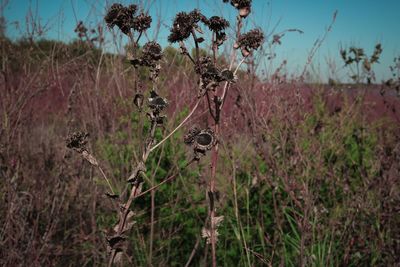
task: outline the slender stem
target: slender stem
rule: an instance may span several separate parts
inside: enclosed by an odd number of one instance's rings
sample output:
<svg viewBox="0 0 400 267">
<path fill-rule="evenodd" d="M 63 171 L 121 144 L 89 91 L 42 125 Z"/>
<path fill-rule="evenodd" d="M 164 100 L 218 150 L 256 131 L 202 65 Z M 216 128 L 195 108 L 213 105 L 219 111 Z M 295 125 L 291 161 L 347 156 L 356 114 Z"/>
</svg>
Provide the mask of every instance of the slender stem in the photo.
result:
<svg viewBox="0 0 400 267">
<path fill-rule="evenodd" d="M 229 83 L 231 82 L 227 81 L 224 86 L 222 96 L 221 98 L 222 102 L 220 106 L 220 108 L 221 110 L 225 102 L 225 99 L 227 94 L 228 86 L 231 84 Z M 239 63 L 233 73 L 233 75 L 237 75 L 236 74 L 238 71 L 241 65 L 243 64 L 247 57 L 244 57 Z"/>
<path fill-rule="evenodd" d="M 216 42 L 216 33 L 213 32 L 212 37 L 212 46 L 213 56 L 214 66 L 215 66 L 217 62 L 217 58 L 218 46 Z"/>
<path fill-rule="evenodd" d="M 215 219 L 216 212 L 215 205 L 210 202 L 215 201 L 214 199 L 210 201 L 209 213 L 210 215 L 211 236 L 210 234 L 211 240 L 212 264 L 213 267 L 217 267 L 216 250 L 216 238 Z M 209 190 L 214 198 L 214 194 L 216 191 L 216 173 L 218 158 L 219 151 L 219 147 L 218 142 L 214 147 L 211 162 L 211 175 L 209 185 Z M 220 128 L 220 114 L 227 95 L 228 86 L 230 85 L 230 81 L 226 81 L 224 86 L 220 104 L 216 103 L 215 107 L 216 109 L 215 111 L 216 115 L 214 119 L 214 131 L 216 136 L 220 135 L 219 134 Z M 242 26 L 242 18 L 238 15 L 237 22 L 237 27 L 236 36 L 238 40 L 240 35 L 240 30 Z M 236 56 L 236 49 L 233 49 L 232 54 L 231 63 L 229 69 L 231 70 L 233 66 Z M 235 76 L 241 65 L 245 61 L 246 57 L 244 57 L 240 62 L 233 73 Z"/>
<path fill-rule="evenodd" d="M 215 222 L 214 217 L 215 219 L 215 206 L 211 204 L 211 200 L 210 201 L 210 205 L 209 209 L 210 214 L 211 236 L 212 262 L 212 266 L 215 267 L 217 266 L 216 261 L 216 245 Z M 219 148 L 217 143 L 214 147 L 212 156 L 211 169 L 211 176 L 209 184 L 209 190 L 213 195 L 216 191 L 215 182 L 218 157 Z M 214 129 L 216 135 L 218 136 L 219 130 L 219 122 L 215 120 L 215 124 Z M 215 199 L 212 200 L 213 201 L 215 201 Z"/>
<path fill-rule="evenodd" d="M 131 191 L 131 193 L 128 200 L 125 204 L 123 208 L 123 214 L 120 219 L 120 221 L 118 227 L 117 235 L 120 235 L 125 225 L 126 219 L 129 212 L 129 208 L 137 192 L 138 187 L 136 186 L 134 186 Z M 117 252 L 114 248 L 112 251 L 112 253 L 108 266 L 111 267 L 113 264 Z"/>
<path fill-rule="evenodd" d="M 211 107 L 211 105 L 209 93 L 210 92 L 206 91 L 206 97 L 209 110 L 210 115 L 211 115 L 215 122 L 216 119 L 216 116 L 215 116 L 213 111 Z"/>
<path fill-rule="evenodd" d="M 196 64 L 196 62 L 195 61 L 189 53 L 184 53 L 187 55 L 185 56 L 189 56 L 188 57 L 195 66 Z"/>
<path fill-rule="evenodd" d="M 169 134 L 162 140 L 151 148 L 149 151 L 150 152 L 152 152 L 154 150 L 163 143 L 169 138 L 179 129 L 183 126 L 194 113 L 198 107 L 200 102 L 200 99 L 198 99 L 195 105 L 192 110 L 182 122 Z"/>
<path fill-rule="evenodd" d="M 125 226 L 127 216 L 129 212 L 129 209 L 131 205 L 133 200 L 136 198 L 139 193 L 138 189 L 140 188 L 141 184 L 137 184 L 139 185 L 134 185 L 131 191 L 131 193 L 128 200 L 125 204 L 123 208 L 122 214 L 118 225 L 117 235 L 121 235 L 122 232 Z M 157 123 L 154 121 L 152 121 L 149 140 L 144 150 L 142 157 L 142 163 L 146 162 L 150 152 L 150 149 L 154 141 L 155 131 L 156 131 Z M 111 256 L 108 265 L 110 267 L 113 265 L 116 254 L 117 256 L 117 252 L 114 248 L 111 253 Z"/>
<path fill-rule="evenodd" d="M 185 267 L 191 266 L 190 265 L 190 264 L 194 256 L 199 245 L 199 241 L 201 240 L 197 239 L 194 247 L 188 260 L 186 264 L 185 263 Z"/>
<path fill-rule="evenodd" d="M 196 53 L 196 60 L 198 63 L 200 55 L 199 45 L 198 43 L 196 34 L 194 29 L 192 29 L 192 35 L 194 40 L 196 51 L 195 49 Z"/>
<path fill-rule="evenodd" d="M 98 164 L 98 168 L 101 173 L 103 177 L 107 183 L 112 194 L 115 195 L 114 191 L 113 190 L 112 186 L 109 180 L 104 172 L 100 166 Z"/>
<path fill-rule="evenodd" d="M 135 45 L 137 45 L 141 37 L 143 32 L 141 31 L 139 34 L 137 39 L 136 40 Z"/>
<path fill-rule="evenodd" d="M 186 164 L 183 168 L 179 170 L 180 171 L 176 173 L 167 178 L 158 184 L 139 194 L 134 198 L 136 198 L 140 197 L 152 191 L 153 191 L 159 187 L 163 184 L 169 181 L 174 179 L 177 175 L 187 167 L 192 164 L 195 160 L 192 160 Z"/>
</svg>

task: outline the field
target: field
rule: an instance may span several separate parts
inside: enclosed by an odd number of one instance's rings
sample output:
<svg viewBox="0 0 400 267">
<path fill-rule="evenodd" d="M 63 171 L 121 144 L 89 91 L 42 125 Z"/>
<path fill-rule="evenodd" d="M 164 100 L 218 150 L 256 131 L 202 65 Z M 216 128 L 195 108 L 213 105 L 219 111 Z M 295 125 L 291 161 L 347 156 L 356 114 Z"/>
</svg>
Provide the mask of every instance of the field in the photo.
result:
<svg viewBox="0 0 400 267">
<path fill-rule="evenodd" d="M 243 66 L 219 76 L 218 86 L 209 89 L 216 78 L 207 63 L 200 65 L 201 55 L 215 59 L 213 66 L 229 67 L 230 55 L 218 54 L 215 46 L 209 51 L 202 47 L 183 54 L 176 44 L 162 48 L 162 59 L 158 59 L 152 49 L 150 64 L 144 56 L 139 59 L 101 50 L 101 44 L 82 35 L 68 43 L 53 40 L 24 38 L 13 40 L 1 35 L 0 128 L 0 266 L 106 266 L 111 263 L 117 266 L 397 266 L 400 262 L 400 98 L 395 83 L 368 83 L 368 71 L 349 82 L 318 83 L 305 81 L 302 77 L 287 79 L 279 71 L 268 78 L 252 71 L 252 57 L 239 48 L 234 55 L 243 60 Z M 146 54 L 144 43 L 133 42 L 126 48 Z M 151 102 L 156 98 L 151 91 L 168 100 L 166 105 Z M 202 144 L 201 134 L 213 140 Z M 199 86 L 199 76 L 210 87 Z M 175 133 L 163 141 L 175 129 Z"/>
</svg>

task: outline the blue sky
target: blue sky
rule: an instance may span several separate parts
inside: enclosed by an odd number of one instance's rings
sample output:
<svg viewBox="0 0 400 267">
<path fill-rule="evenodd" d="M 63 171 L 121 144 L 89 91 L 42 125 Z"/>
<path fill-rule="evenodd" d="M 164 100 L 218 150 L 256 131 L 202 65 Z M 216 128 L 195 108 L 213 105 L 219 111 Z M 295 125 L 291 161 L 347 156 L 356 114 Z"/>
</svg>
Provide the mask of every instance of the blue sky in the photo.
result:
<svg viewBox="0 0 400 267">
<path fill-rule="evenodd" d="M 327 60 L 335 62 L 337 70 L 336 76 L 341 79 L 346 79 L 346 71 L 341 70 L 343 65 L 339 57 L 339 47 L 353 45 L 365 48 L 367 55 L 371 53 L 375 44 L 379 42 L 383 44 L 383 52 L 380 63 L 375 69 L 378 81 L 389 77 L 389 67 L 394 57 L 400 55 L 400 17 L 398 13 L 400 9 L 400 0 L 253 0 L 253 10 L 246 23 L 246 29 L 250 29 L 256 26 L 261 27 L 267 35 L 273 30 L 279 32 L 289 28 L 297 28 L 302 30 L 305 34 L 289 33 L 282 39 L 282 45 L 274 49 L 277 56 L 272 63 L 266 61 L 264 65 L 270 72 L 285 58 L 288 62 L 288 70 L 292 73 L 299 73 L 303 68 L 310 50 L 317 39 L 323 36 L 335 10 L 338 10 L 338 15 L 331 31 L 314 57 L 313 64 L 316 75 L 324 79 L 328 76 Z M 77 20 L 82 20 L 89 25 L 93 25 L 102 20 L 107 6 L 115 1 L 83 0 L 11 0 L 4 10 L 4 15 L 7 21 L 7 34 L 13 38 L 18 38 L 26 32 L 26 18 L 29 10 L 34 17 L 39 18 L 42 26 L 47 29 L 45 36 L 49 38 L 67 41 L 75 37 L 74 30 Z M 142 2 L 154 17 L 161 17 L 161 28 L 157 40 L 163 45 L 167 45 L 168 28 L 175 14 L 180 11 L 188 11 L 199 7 L 206 16 L 217 15 L 223 15 L 230 20 L 233 25 L 236 12 L 230 5 L 222 4 L 222 0 L 144 0 L 128 1 L 121 1 L 123 3 Z M 149 31 L 149 38 L 152 39 L 155 35 L 154 31 Z"/>
</svg>

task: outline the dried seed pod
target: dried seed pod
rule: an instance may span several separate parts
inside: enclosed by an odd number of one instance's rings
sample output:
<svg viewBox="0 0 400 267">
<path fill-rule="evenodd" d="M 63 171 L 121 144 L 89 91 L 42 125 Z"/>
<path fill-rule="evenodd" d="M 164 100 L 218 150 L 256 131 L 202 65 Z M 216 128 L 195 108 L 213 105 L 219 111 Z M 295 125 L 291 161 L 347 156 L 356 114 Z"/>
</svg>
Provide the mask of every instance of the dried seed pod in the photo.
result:
<svg viewBox="0 0 400 267">
<path fill-rule="evenodd" d="M 252 0 L 231 0 L 231 5 L 235 7 L 239 12 L 239 16 L 243 18 L 247 17 L 249 14 L 251 10 L 251 4 Z M 228 0 L 224 0 L 225 3 L 229 2 Z"/>
<path fill-rule="evenodd" d="M 250 14 L 251 10 L 251 8 L 249 7 L 245 7 L 240 9 L 239 10 L 239 16 L 243 18 L 245 18 Z"/>
<path fill-rule="evenodd" d="M 242 47 L 241 50 L 242 56 L 245 57 L 249 56 L 250 55 L 250 51 L 245 47 Z"/>
<path fill-rule="evenodd" d="M 210 129 L 205 129 L 207 130 L 203 130 L 195 136 L 194 140 L 195 148 L 199 150 L 204 150 L 202 151 L 210 150 L 215 144 L 216 139 L 215 138 L 214 132 Z"/>
<path fill-rule="evenodd" d="M 192 127 L 186 135 L 185 134 L 184 141 L 185 143 L 193 146 L 194 154 L 194 159 L 199 161 L 201 157 L 205 155 L 206 151 L 210 150 L 216 143 L 216 138 L 214 132 L 209 128 L 201 130 L 196 127 Z"/>
</svg>

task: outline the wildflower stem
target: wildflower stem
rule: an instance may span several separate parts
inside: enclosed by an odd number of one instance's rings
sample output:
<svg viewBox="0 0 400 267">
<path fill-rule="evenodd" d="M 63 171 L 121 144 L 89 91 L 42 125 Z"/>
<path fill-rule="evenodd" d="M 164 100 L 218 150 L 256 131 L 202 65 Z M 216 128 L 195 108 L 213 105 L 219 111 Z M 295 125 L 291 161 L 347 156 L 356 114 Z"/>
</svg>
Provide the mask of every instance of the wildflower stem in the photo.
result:
<svg viewBox="0 0 400 267">
<path fill-rule="evenodd" d="M 109 180 L 101 167 L 98 165 L 98 168 L 101 173 L 103 177 L 107 183 L 112 194 L 115 195 L 114 191 L 113 190 L 112 186 Z"/>
<path fill-rule="evenodd" d="M 120 235 L 125 225 L 126 219 L 129 212 L 129 208 L 136 195 L 138 190 L 137 190 L 140 186 L 139 184 L 138 186 L 134 186 L 131 191 L 131 193 L 128 200 L 123 207 L 123 213 L 120 219 L 120 222 L 119 222 L 117 234 Z M 111 267 L 113 264 L 117 252 L 114 248 L 112 251 L 112 252 L 108 266 Z"/>
<path fill-rule="evenodd" d="M 206 91 L 206 97 L 209 110 L 209 112 L 211 116 L 214 120 L 216 120 L 216 116 L 215 116 L 213 111 L 211 107 L 211 105 L 209 93 L 210 92 Z"/>
<path fill-rule="evenodd" d="M 194 113 L 198 107 L 201 99 L 198 99 L 195 105 L 192 110 L 180 124 L 169 134 L 162 140 L 151 148 L 149 151 L 149 153 L 150 153 L 163 143 L 169 138 L 179 129 L 183 126 Z"/>
<path fill-rule="evenodd" d="M 141 193 L 134 197 L 137 198 L 146 194 L 156 189 L 162 185 L 163 184 L 169 181 L 174 179 L 182 171 L 187 167 L 193 163 L 195 161 L 193 160 L 192 160 L 189 162 L 181 169 L 176 173 L 163 180 L 163 181 L 156 185 Z"/>
<path fill-rule="evenodd" d="M 225 100 L 227 93 L 228 88 L 230 84 L 230 83 L 231 82 L 227 81 L 224 86 L 222 95 L 221 100 L 222 98 L 222 102 L 220 106 L 220 109 L 222 109 L 224 102 L 225 104 Z M 236 74 L 238 71 L 241 65 L 243 64 L 247 57 L 244 57 L 239 63 L 233 73 L 233 75 L 237 75 Z"/>
<path fill-rule="evenodd" d="M 216 33 L 213 32 L 212 37 L 212 44 L 213 56 L 214 66 L 216 66 L 217 60 L 218 44 L 217 46 L 216 39 Z"/>
<path fill-rule="evenodd" d="M 192 29 L 192 35 L 194 40 L 196 51 L 195 49 L 196 53 L 196 62 L 200 61 L 199 60 L 200 55 L 199 46 L 197 39 L 197 37 L 194 29 Z"/>
</svg>

